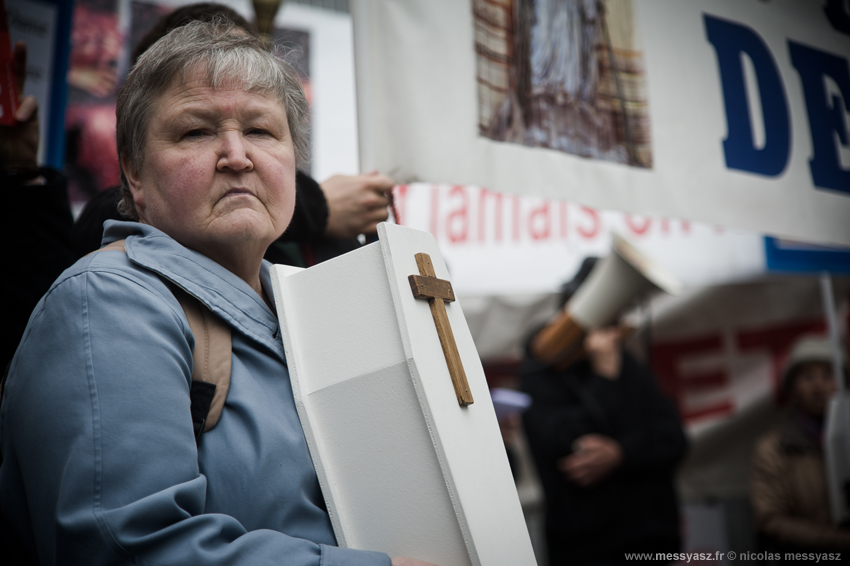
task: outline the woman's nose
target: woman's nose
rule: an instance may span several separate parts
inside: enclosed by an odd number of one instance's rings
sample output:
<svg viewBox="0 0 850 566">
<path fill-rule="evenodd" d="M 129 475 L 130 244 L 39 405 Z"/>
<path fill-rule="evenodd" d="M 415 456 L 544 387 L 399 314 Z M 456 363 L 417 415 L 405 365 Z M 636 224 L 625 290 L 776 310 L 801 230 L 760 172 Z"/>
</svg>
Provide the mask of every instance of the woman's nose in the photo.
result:
<svg viewBox="0 0 850 566">
<path fill-rule="evenodd" d="M 253 170 L 253 164 L 251 160 L 246 142 L 240 132 L 225 132 L 220 135 L 221 144 L 217 168 L 220 171 L 234 171 L 238 172 Z"/>
</svg>

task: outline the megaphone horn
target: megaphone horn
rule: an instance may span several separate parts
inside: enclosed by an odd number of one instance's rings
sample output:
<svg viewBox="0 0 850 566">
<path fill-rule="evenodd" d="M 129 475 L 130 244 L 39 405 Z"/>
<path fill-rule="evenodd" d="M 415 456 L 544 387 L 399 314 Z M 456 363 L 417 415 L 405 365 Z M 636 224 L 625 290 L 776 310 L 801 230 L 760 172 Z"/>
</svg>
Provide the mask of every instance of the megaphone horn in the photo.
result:
<svg viewBox="0 0 850 566">
<path fill-rule="evenodd" d="M 623 309 L 645 294 L 660 291 L 675 294 L 680 288 L 679 282 L 655 262 L 619 235 L 613 233 L 612 252 L 594 267 L 587 279 L 579 288 L 560 313 L 536 335 L 531 344 L 531 352 L 533 356 L 561 370 L 583 357 L 582 343 L 588 331 L 610 325 L 616 322 Z"/>
</svg>

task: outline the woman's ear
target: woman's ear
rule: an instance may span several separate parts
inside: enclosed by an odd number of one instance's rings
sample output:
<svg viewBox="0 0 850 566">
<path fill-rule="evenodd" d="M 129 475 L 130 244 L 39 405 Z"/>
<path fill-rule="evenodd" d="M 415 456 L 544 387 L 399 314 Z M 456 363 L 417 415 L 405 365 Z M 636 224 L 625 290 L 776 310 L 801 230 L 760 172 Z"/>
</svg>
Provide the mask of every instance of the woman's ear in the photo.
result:
<svg viewBox="0 0 850 566">
<path fill-rule="evenodd" d="M 144 193 L 139 175 L 136 171 L 131 159 L 123 155 L 120 158 L 120 166 L 126 180 L 129 189 L 132 195 L 136 211 L 140 218 L 144 218 Z"/>
</svg>

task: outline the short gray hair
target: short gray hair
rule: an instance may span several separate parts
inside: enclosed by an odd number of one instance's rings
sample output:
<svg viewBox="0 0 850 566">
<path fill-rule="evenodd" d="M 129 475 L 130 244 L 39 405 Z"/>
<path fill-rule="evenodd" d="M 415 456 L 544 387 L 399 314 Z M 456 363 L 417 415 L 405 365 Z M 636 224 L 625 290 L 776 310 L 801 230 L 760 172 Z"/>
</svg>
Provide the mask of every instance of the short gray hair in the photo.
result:
<svg viewBox="0 0 850 566">
<path fill-rule="evenodd" d="M 140 56 L 118 93 L 116 110 L 117 126 L 117 148 L 119 157 L 127 159 L 137 173 L 143 165 L 148 127 L 158 98 L 171 88 L 176 77 L 184 83 L 190 73 L 205 72 L 207 83 L 214 89 L 235 80 L 246 91 L 275 96 L 285 110 L 295 154 L 296 166 L 306 164 L 309 155 L 308 104 L 294 69 L 264 46 L 261 41 L 224 18 L 208 22 L 195 21 L 171 31 Z M 122 166 L 121 175 L 122 200 L 118 207 L 121 213 L 135 220 L 139 218 Z"/>
</svg>

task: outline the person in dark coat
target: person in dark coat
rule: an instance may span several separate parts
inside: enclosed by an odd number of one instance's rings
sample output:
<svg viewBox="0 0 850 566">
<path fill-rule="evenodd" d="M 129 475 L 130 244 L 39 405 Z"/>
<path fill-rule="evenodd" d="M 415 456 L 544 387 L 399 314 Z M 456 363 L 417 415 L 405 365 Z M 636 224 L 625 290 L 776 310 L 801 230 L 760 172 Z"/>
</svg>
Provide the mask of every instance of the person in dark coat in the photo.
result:
<svg viewBox="0 0 850 566">
<path fill-rule="evenodd" d="M 641 560 L 627 559 L 627 553 L 679 552 L 680 544 L 678 505 L 674 485 L 674 470 L 686 453 L 687 442 L 675 406 L 660 391 L 650 371 L 621 348 L 622 333 L 618 327 L 590 330 L 583 343 L 585 357 L 562 370 L 540 361 L 529 352 L 522 371 L 521 388 L 532 397 L 532 404 L 523 417 L 524 427 L 545 494 L 547 546 L 550 566 L 633 562 Z"/>
<path fill-rule="evenodd" d="M 60 273 L 74 262 L 70 241 L 73 219 L 69 202 L 65 177 L 52 167 L 38 167 L 39 126 L 37 102 L 34 97 L 28 96 L 22 99 L 15 115 L 15 125 L 0 126 L 0 183 L 3 199 L 0 216 L 4 242 L 2 260 L 5 270 L 3 287 L 2 336 L 0 340 L 0 375 L 4 375 L 23 333 L 33 308 Z M 19 92 L 23 93 L 26 65 L 26 47 L 22 41 L 15 45 L 13 58 Z"/>
</svg>

